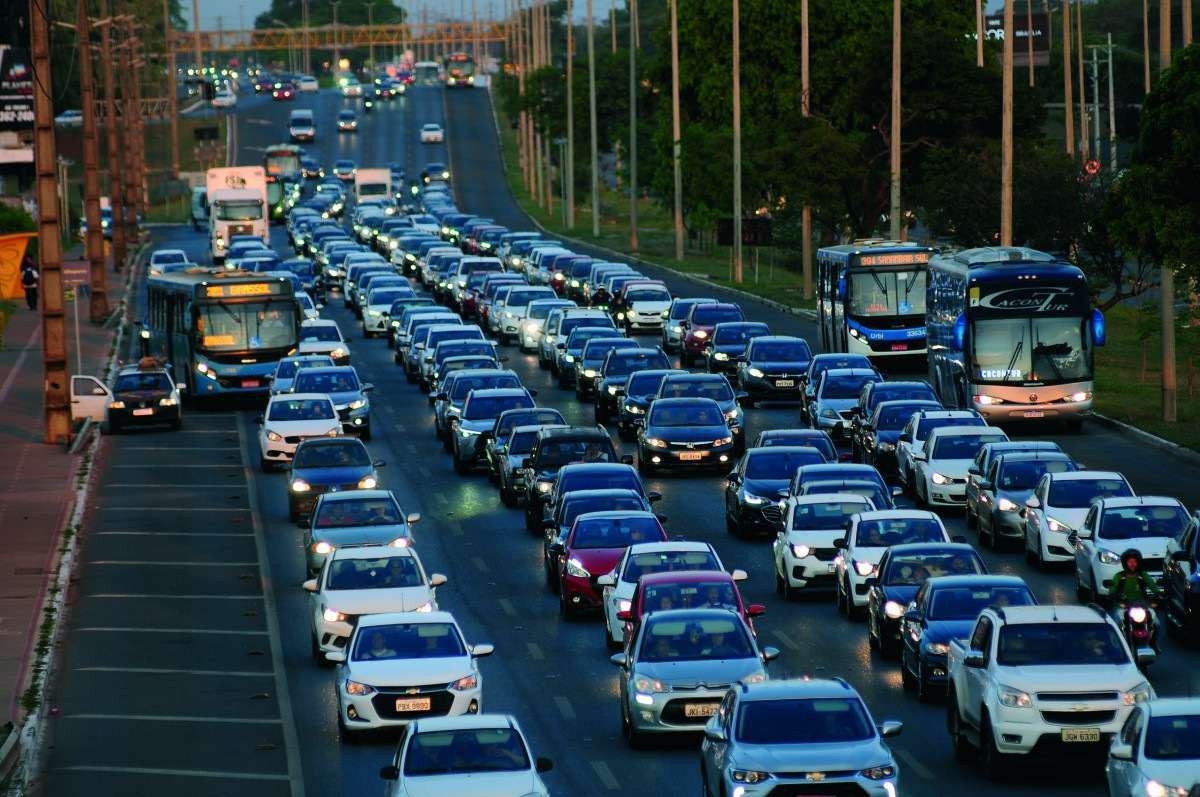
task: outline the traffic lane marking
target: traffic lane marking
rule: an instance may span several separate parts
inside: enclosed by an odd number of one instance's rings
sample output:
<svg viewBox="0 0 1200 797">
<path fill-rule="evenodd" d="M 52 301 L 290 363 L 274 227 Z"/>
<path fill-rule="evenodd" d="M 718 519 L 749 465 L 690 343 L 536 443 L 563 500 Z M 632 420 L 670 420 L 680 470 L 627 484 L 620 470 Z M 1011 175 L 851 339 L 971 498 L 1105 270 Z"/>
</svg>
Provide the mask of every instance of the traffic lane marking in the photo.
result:
<svg viewBox="0 0 1200 797">
<path fill-rule="evenodd" d="M 72 611 L 72 620 L 78 626 L 95 628 L 120 627 L 128 624 L 133 617 L 140 627 L 159 628 L 193 628 L 255 630 L 265 630 L 265 607 L 260 595 L 252 601 L 239 600 L 176 599 L 168 600 L 127 597 L 98 599 L 90 595 L 88 600 L 80 602 Z"/>
<path fill-rule="evenodd" d="M 163 537 L 188 537 L 211 538 L 246 537 L 253 536 L 248 532 L 183 532 L 167 530 L 160 531 L 107 531 L 93 532 L 89 535 L 93 538 L 103 536 Z"/>
<path fill-rule="evenodd" d="M 58 771 L 90 772 L 95 773 L 113 773 L 147 775 L 159 775 L 175 777 L 215 778 L 223 780 L 239 779 L 246 780 L 253 780 L 288 781 L 288 776 L 279 774 L 238 772 L 223 770 L 193 770 L 133 767 L 97 766 L 75 765 L 76 766 L 61 767 Z"/>
<path fill-rule="evenodd" d="M 620 790 L 620 784 L 605 761 L 593 760 L 588 762 L 595 773 L 600 782 L 607 790 L 614 791 Z"/>
<path fill-rule="evenodd" d="M 162 668 L 85 666 L 73 669 L 80 672 L 118 673 L 133 674 L 151 674 L 200 676 L 237 677 L 260 678 L 271 677 L 271 673 L 258 671 L 206 670 L 197 670 Z"/>
<path fill-rule="evenodd" d="M 918 760 L 916 756 L 904 749 L 897 748 L 893 747 L 895 754 L 903 762 L 905 766 L 911 770 L 920 778 L 924 780 L 933 780 L 935 776 L 932 771 Z"/>
</svg>

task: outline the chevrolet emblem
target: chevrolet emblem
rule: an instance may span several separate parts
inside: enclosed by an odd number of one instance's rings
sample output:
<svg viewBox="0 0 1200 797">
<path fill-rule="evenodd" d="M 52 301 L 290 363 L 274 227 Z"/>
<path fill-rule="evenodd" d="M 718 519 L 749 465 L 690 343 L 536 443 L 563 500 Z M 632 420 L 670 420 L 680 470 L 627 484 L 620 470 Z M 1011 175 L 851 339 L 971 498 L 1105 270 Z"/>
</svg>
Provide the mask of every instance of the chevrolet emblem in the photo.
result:
<svg viewBox="0 0 1200 797">
<path fill-rule="evenodd" d="M 405 690 L 405 694 L 417 694 L 419 693 L 419 689 L 414 687 L 412 688 L 408 688 Z"/>
<path fill-rule="evenodd" d="M 697 446 L 696 445 L 695 443 L 690 442 L 688 443 L 687 444 L 687 448 L 689 449 L 693 449 Z"/>
<path fill-rule="evenodd" d="M 1083 712 L 1088 710 L 1088 707 L 1084 705 L 1076 705 L 1071 707 L 1071 712 Z"/>
<path fill-rule="evenodd" d="M 825 780 L 825 773 L 821 772 L 809 772 L 807 775 L 807 780 L 811 782 L 820 782 Z"/>
</svg>

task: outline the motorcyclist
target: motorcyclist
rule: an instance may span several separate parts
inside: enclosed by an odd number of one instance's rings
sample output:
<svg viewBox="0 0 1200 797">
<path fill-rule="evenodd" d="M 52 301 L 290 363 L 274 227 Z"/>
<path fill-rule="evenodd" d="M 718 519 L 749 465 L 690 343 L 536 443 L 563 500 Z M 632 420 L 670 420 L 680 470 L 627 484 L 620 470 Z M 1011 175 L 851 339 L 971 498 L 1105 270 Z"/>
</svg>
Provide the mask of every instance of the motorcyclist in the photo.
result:
<svg viewBox="0 0 1200 797">
<path fill-rule="evenodd" d="M 590 306 L 594 308 L 602 308 L 610 306 L 612 298 L 609 292 L 604 286 L 600 286 L 591 294 L 590 301 Z"/>
<path fill-rule="evenodd" d="M 1149 611 L 1152 622 L 1152 645 L 1158 650 L 1158 617 L 1151 603 L 1157 601 L 1161 595 L 1161 590 L 1155 580 L 1141 569 L 1142 558 L 1139 550 L 1130 548 L 1123 552 L 1121 556 L 1122 570 L 1114 576 L 1111 583 L 1110 594 L 1113 604 L 1113 615 L 1119 626 L 1124 627 L 1124 612 L 1127 607 L 1134 604 L 1140 604 Z"/>
</svg>

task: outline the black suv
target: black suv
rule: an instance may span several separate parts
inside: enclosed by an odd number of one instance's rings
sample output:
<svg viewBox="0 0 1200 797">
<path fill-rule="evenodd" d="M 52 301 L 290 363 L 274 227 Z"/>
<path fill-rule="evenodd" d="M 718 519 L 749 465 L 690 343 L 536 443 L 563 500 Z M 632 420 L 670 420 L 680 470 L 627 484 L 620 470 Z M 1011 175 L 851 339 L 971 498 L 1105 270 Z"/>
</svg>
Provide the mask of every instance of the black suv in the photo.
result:
<svg viewBox="0 0 1200 797">
<path fill-rule="evenodd" d="M 670 369 L 673 363 L 659 347 L 645 347 L 630 349 L 613 349 L 606 356 L 600 370 L 599 379 L 594 396 L 595 408 L 595 416 L 597 423 L 604 423 L 618 414 L 624 394 L 629 375 L 637 371 Z"/>
<path fill-rule="evenodd" d="M 584 462 L 631 463 L 631 457 L 619 457 L 607 429 L 599 425 L 592 427 L 574 427 L 543 429 L 538 434 L 529 457 L 524 460 L 520 478 L 526 490 L 525 524 L 529 531 L 542 532 L 544 521 L 544 506 L 552 490 L 559 469 L 568 464 Z"/>
<path fill-rule="evenodd" d="M 142 363 L 126 366 L 118 372 L 107 411 L 107 424 L 109 433 L 117 433 L 130 426 L 169 424 L 172 429 L 178 430 L 182 424 L 181 404 L 179 390 L 173 378 L 171 370 L 151 358 L 145 358 Z"/>
</svg>

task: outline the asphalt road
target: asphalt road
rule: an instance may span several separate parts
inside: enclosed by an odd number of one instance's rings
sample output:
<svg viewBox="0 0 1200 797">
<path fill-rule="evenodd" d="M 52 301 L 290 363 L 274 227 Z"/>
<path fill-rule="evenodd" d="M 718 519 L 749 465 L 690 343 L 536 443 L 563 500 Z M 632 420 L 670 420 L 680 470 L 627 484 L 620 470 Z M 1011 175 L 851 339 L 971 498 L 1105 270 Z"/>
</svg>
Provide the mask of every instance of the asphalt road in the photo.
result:
<svg viewBox="0 0 1200 797">
<path fill-rule="evenodd" d="M 227 794 L 362 794 L 379 790 L 378 769 L 391 755 L 395 738 L 384 736 L 351 746 L 338 742 L 331 673 L 310 660 L 300 530 L 286 521 L 285 476 L 256 473 L 254 409 L 189 410 L 184 433 L 151 432 L 114 438 L 100 467 L 100 490 L 85 527 L 84 561 L 73 601 L 64 666 L 54 699 L 58 710 L 48 786 L 53 795 L 170 792 L 176 795 Z M 485 678 L 484 709 L 517 714 L 536 752 L 557 762 L 545 780 L 556 795 L 695 794 L 699 786 L 695 738 L 666 742 L 642 753 L 628 750 L 619 732 L 616 671 L 608 661 L 599 621 L 562 622 L 542 578 L 540 540 L 524 530 L 521 511 L 504 509 L 485 476 L 458 477 L 436 439 L 426 398 L 406 382 L 383 342 L 361 340 L 357 323 L 336 298 L 322 312 L 342 324 L 362 379 L 375 384 L 372 453 L 388 463 L 382 478 L 407 510 L 424 514 L 414 535 L 426 568 L 449 576 L 438 601 L 459 619 L 470 642 L 494 642 L 498 652 L 480 664 Z M 862 693 L 877 720 L 901 719 L 906 730 L 892 745 L 901 763 L 903 794 L 1093 795 L 1105 788 L 1098 767 L 1020 768 L 1008 783 L 993 784 L 951 758 L 941 706 L 920 704 L 902 690 L 898 668 L 868 652 L 864 624 L 844 621 L 825 597 L 787 604 L 774 594 L 769 542 L 731 539 L 721 519 L 721 476 L 651 478 L 670 532 L 713 542 L 727 566 L 747 569 L 744 597 L 769 607 L 758 626 L 763 641 L 783 649 L 771 676 L 843 675 Z M 482 89 L 450 92 L 425 88 L 361 117 L 358 134 L 333 133 L 333 118 L 344 101 L 329 91 L 284 105 L 249 96 L 239 104 L 239 164 L 259 162 L 263 147 L 283 139 L 287 115 L 294 107 L 312 106 L 318 113 L 319 139 L 309 149 L 327 165 L 344 156 L 369 167 L 401 160 L 414 175 L 426 161 L 450 161 L 460 206 L 518 230 L 532 227 L 513 202 L 502 177 L 490 104 Z M 1053 438 L 1088 467 L 1125 471 L 1139 493 L 1174 495 L 1200 506 L 1200 466 L 1091 423 L 1080 436 L 1010 429 L 1016 435 Z M 537 367 L 535 358 L 509 349 L 509 362 L 545 406 L 557 407 L 571 422 L 592 423 L 592 414 Z M 1023 576 L 1043 602 L 1074 602 L 1070 574 L 1034 572 L 1017 553 L 983 552 L 991 569 Z M 1150 678 L 1161 695 L 1200 691 L 1197 654 L 1169 641 Z M 742 299 L 750 317 L 769 322 L 774 331 L 815 338 L 811 321 Z M 797 425 L 796 407 L 775 406 L 747 411 L 748 432 Z M 203 257 L 206 241 L 185 227 L 156 229 L 156 241 Z M 430 120 L 447 125 L 447 146 L 417 144 L 417 129 Z M 698 295 L 699 286 L 664 273 L 676 295 Z M 961 516 L 946 515 L 952 533 L 967 534 Z M 715 286 L 703 294 L 728 296 Z"/>
</svg>

